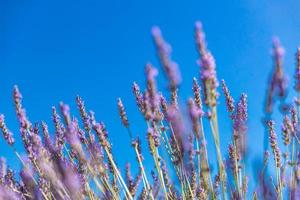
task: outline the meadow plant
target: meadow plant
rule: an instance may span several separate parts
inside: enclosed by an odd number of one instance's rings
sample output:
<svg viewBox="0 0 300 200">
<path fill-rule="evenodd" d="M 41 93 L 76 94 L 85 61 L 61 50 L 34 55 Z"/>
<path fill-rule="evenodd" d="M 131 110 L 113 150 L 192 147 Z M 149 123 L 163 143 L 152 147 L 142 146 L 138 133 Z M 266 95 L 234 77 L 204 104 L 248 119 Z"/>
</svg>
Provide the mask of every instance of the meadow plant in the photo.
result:
<svg viewBox="0 0 300 200">
<path fill-rule="evenodd" d="M 196 22 L 195 27 L 195 48 L 198 54 L 199 75 L 192 80 L 191 96 L 185 105 L 180 104 L 179 97 L 181 78 L 178 65 L 172 58 L 172 47 L 166 42 L 158 26 L 152 29 L 153 40 L 161 66 L 168 80 L 168 88 L 165 94 L 159 91 L 157 82 L 158 70 L 150 62 L 145 65 L 146 88 L 142 89 L 135 81 L 132 88 L 137 107 L 143 117 L 147 130 L 142 130 L 145 134 L 136 137 L 131 128 L 135 124 L 131 122 L 121 98 L 116 102 L 121 122 L 130 137 L 131 147 L 136 157 L 136 163 L 128 163 L 124 169 L 119 166 L 104 122 L 96 120 L 94 112 L 87 111 L 83 99 L 77 95 L 76 100 L 80 118 L 73 117 L 67 104 L 61 102 L 58 107 L 52 107 L 52 114 L 54 133 L 50 133 L 47 122 L 41 121 L 33 124 L 29 119 L 22 103 L 23 97 L 16 85 L 13 90 L 13 100 L 20 129 L 19 130 L 27 156 L 20 156 L 13 134 L 6 123 L 4 115 L 0 114 L 0 128 L 4 139 L 22 165 L 20 172 L 13 171 L 6 163 L 4 157 L 0 161 L 0 199 L 12 200 L 21 199 L 69 200 L 74 199 L 101 199 L 114 200 L 123 199 L 130 200 L 135 199 L 144 200 L 165 199 L 170 200 L 181 199 L 186 200 L 225 199 L 300 199 L 299 183 L 300 179 L 299 125 L 300 87 L 300 49 L 297 50 L 294 80 L 294 89 L 297 95 L 292 103 L 287 101 L 287 83 L 283 68 L 284 51 L 278 39 L 274 38 L 272 52 L 274 66 L 266 94 L 265 114 L 263 122 L 266 129 L 265 139 L 266 143 L 260 170 L 256 170 L 254 188 L 248 189 L 249 174 L 247 168 L 253 168 L 251 162 L 246 162 L 247 153 L 247 122 L 248 116 L 247 95 L 243 93 L 235 100 L 231 95 L 230 90 L 224 80 L 218 81 L 215 60 L 212 53 L 208 48 L 201 22 Z M 221 144 L 217 110 L 220 95 L 224 95 L 228 113 L 228 121 L 231 125 L 231 144 Z M 281 130 L 277 130 L 272 115 L 275 109 L 276 102 L 279 102 L 279 109 L 282 114 Z M 214 156 L 208 151 L 206 138 L 207 134 L 212 134 L 216 155 Z M 149 151 L 154 166 L 145 165 L 143 151 Z M 220 145 L 228 145 L 228 152 L 222 152 Z M 130 165 L 138 165 L 138 171 L 133 173 Z M 141 146 L 141 141 L 147 141 L 148 147 Z M 217 161 L 211 160 L 215 157 Z"/>
</svg>

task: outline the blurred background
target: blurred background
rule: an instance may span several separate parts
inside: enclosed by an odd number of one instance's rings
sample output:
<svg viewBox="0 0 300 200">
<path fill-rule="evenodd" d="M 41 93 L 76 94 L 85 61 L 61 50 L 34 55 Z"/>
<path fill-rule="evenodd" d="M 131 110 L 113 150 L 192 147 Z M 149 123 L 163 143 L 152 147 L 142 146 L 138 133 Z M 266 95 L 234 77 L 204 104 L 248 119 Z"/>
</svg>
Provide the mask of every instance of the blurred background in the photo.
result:
<svg viewBox="0 0 300 200">
<path fill-rule="evenodd" d="M 263 108 L 266 84 L 272 67 L 272 61 L 270 53 L 272 37 L 278 36 L 286 50 L 284 61 L 285 72 L 290 76 L 289 82 L 293 83 L 293 76 L 295 65 L 295 53 L 300 41 L 300 1 L 262 0 L 203 1 L 199 0 L 181 1 L 172 0 L 160 1 L 116 0 L 106 1 L 102 0 L 68 1 L 0 0 L 0 112 L 5 114 L 7 124 L 17 137 L 17 149 L 22 152 L 21 144 L 12 99 L 12 87 L 17 83 L 24 97 L 24 105 L 32 122 L 43 120 L 51 123 L 51 107 L 62 101 L 70 105 L 74 115 L 78 115 L 74 98 L 79 94 L 85 100 L 87 109 L 92 109 L 96 114 L 96 118 L 105 122 L 110 135 L 119 166 L 124 167 L 126 161 L 135 161 L 133 151 L 129 146 L 129 138 L 119 119 L 116 103 L 117 98 L 121 97 L 125 105 L 134 134 L 146 138 L 146 127 L 142 117 L 135 105 L 135 101 L 131 91 L 132 82 L 136 80 L 144 89 L 144 67 L 146 62 L 151 62 L 160 69 L 159 83 L 161 91 L 166 91 L 166 82 L 159 65 L 150 32 L 152 25 L 159 25 L 165 38 L 173 46 L 173 59 L 178 63 L 182 73 L 183 80 L 180 93 L 181 97 L 180 102 L 184 105 L 187 98 L 191 95 L 192 77 L 199 77 L 199 68 L 196 63 L 198 57 L 195 47 L 193 30 L 195 21 L 200 20 L 203 24 L 209 48 L 216 58 L 218 79 L 225 79 L 232 94 L 237 100 L 242 92 L 248 93 L 249 109 L 248 137 L 250 157 L 248 162 L 253 162 L 262 155 L 264 130 L 261 120 L 263 116 Z M 222 95 L 219 100 L 219 114 L 223 154 L 226 155 L 226 148 L 230 141 L 230 123 L 225 108 L 224 99 Z M 14 167 L 19 167 L 19 163 L 6 143 L 1 139 L 0 155 L 9 158 L 8 163 Z M 210 150 L 209 154 L 214 155 L 213 143 L 210 136 L 208 142 Z M 146 167 L 153 168 L 150 160 L 146 158 Z M 50 131 L 54 128 L 49 123 Z"/>
</svg>

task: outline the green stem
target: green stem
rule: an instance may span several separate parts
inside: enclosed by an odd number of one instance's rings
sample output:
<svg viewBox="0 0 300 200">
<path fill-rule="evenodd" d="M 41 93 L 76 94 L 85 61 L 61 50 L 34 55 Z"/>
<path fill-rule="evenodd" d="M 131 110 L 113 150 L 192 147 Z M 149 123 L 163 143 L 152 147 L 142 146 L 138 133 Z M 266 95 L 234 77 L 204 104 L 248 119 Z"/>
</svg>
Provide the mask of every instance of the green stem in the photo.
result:
<svg viewBox="0 0 300 200">
<path fill-rule="evenodd" d="M 226 200 L 226 175 L 221 153 L 220 148 L 219 133 L 217 115 L 217 111 L 216 106 L 213 106 L 212 109 L 212 115 L 210 121 L 211 128 L 213 133 L 214 140 L 217 154 L 218 166 L 219 166 L 221 183 L 222 189 L 222 196 L 223 200 Z"/>
<path fill-rule="evenodd" d="M 201 134 L 200 136 L 202 137 L 202 141 L 204 145 L 203 148 L 204 152 L 203 157 L 204 157 L 203 159 L 205 163 L 206 166 L 205 167 L 207 171 L 207 173 L 205 170 L 205 176 L 209 176 L 206 178 L 208 178 L 211 192 L 213 200 L 214 198 L 215 200 L 213 193 L 214 192 L 213 189 L 213 184 L 210 172 L 209 164 L 208 159 L 208 154 L 206 146 L 206 139 L 203 125 L 203 121 L 201 117 L 200 120 L 200 128 Z M 196 139 L 198 140 L 197 137 Z M 200 142 L 199 140 L 198 143 Z"/>
</svg>

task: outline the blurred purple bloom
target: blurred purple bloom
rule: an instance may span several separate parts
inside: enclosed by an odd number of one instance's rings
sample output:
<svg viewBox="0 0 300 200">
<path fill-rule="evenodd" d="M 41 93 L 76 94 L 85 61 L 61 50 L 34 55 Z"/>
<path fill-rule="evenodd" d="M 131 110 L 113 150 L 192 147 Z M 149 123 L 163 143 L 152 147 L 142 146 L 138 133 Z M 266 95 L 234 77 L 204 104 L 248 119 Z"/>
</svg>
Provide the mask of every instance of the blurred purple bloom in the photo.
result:
<svg viewBox="0 0 300 200">
<path fill-rule="evenodd" d="M 156 26 L 152 28 L 152 34 L 160 59 L 161 63 L 166 74 L 169 80 L 171 90 L 173 90 L 178 87 L 181 82 L 181 76 L 178 67 L 177 63 L 173 62 L 171 58 L 171 54 L 172 50 L 170 45 L 165 41 L 159 28 L 159 27 Z"/>
</svg>

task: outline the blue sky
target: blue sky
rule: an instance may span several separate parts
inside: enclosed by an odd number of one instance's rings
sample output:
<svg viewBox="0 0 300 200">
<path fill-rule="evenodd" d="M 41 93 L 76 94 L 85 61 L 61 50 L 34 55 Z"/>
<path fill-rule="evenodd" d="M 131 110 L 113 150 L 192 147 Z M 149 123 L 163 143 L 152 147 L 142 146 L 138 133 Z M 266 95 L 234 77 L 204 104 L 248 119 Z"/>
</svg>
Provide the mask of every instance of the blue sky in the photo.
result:
<svg viewBox="0 0 300 200">
<path fill-rule="evenodd" d="M 218 77 L 225 79 L 234 97 L 238 98 L 241 92 L 247 92 L 249 99 L 249 141 L 252 154 L 257 156 L 262 148 L 263 132 L 261 121 L 266 81 L 272 66 L 270 51 L 272 35 L 279 36 L 286 50 L 285 63 L 285 71 L 292 75 L 294 68 L 294 55 L 297 47 L 300 43 L 300 14 L 298 10 L 300 2 L 288 0 L 283 1 L 277 0 L 268 1 L 262 0 L 202 1 L 178 1 L 172 0 L 164 1 L 116 0 L 106 1 L 102 0 L 66 1 L 0 0 L 0 112 L 6 115 L 8 125 L 18 136 L 18 129 L 11 96 L 13 85 L 18 84 L 24 96 L 24 103 L 31 121 L 45 120 L 50 122 L 51 106 L 63 101 L 70 104 L 75 111 L 74 97 L 79 93 L 84 99 L 88 108 L 95 110 L 97 118 L 106 122 L 116 154 L 120 158 L 119 162 L 121 166 L 133 155 L 128 146 L 129 139 L 126 132 L 119 121 L 116 105 L 116 97 L 121 97 L 126 107 L 134 132 L 143 136 L 146 130 L 131 93 L 131 85 L 134 80 L 144 86 L 144 64 L 149 61 L 158 66 L 150 34 L 151 26 L 156 25 L 160 26 L 166 39 L 173 47 L 173 59 L 179 63 L 183 78 L 181 96 L 182 103 L 189 96 L 193 76 L 199 77 L 199 69 L 196 64 L 197 55 L 194 47 L 193 28 L 195 20 L 202 20 L 209 47 L 216 58 Z M 220 126 L 226 130 L 222 135 L 222 144 L 226 147 L 229 142 L 229 123 L 224 107 L 224 98 L 220 97 Z M 4 147 L 1 151 L 2 156 L 14 156 Z M 166 84 L 162 75 L 159 79 L 163 92 Z M 0 139 L 0 145 L 7 147 L 4 141 Z"/>
</svg>

